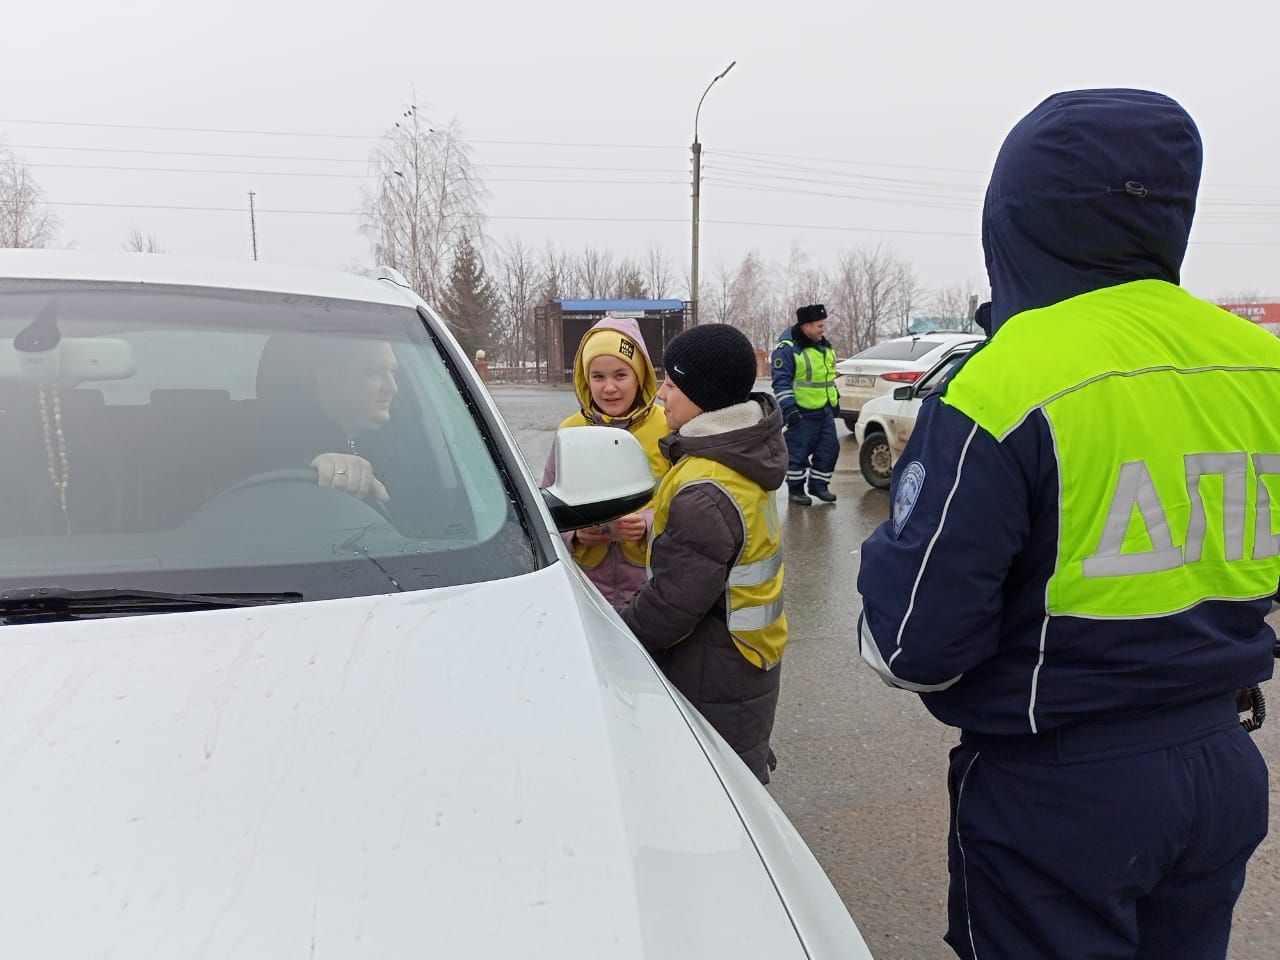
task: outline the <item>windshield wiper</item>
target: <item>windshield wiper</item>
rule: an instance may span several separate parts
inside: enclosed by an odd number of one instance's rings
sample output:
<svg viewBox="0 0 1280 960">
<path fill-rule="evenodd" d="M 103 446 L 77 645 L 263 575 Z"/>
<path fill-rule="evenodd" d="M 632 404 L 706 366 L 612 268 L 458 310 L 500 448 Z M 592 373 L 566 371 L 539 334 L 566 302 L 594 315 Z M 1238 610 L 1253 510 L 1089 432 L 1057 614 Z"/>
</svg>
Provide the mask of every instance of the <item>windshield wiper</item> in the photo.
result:
<svg viewBox="0 0 1280 960">
<path fill-rule="evenodd" d="M 77 590 L 52 586 L 0 590 L 0 621 L 7 624 L 86 619 L 148 613 L 188 612 L 195 610 L 259 606 L 302 601 L 303 595 L 296 592 L 262 593 L 181 593 L 111 588 Z"/>
</svg>

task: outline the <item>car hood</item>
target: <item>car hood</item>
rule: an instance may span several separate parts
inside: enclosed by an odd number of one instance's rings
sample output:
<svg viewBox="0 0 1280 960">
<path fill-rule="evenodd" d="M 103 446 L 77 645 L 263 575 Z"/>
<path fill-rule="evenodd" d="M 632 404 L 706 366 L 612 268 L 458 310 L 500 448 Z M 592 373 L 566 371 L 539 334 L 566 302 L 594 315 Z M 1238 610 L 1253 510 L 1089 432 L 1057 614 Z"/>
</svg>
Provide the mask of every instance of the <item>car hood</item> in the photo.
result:
<svg viewBox="0 0 1280 960">
<path fill-rule="evenodd" d="M 704 747 L 636 641 L 580 590 L 574 572 L 561 563 L 513 580 L 416 593 L 271 607 L 5 627 L 0 635 L 0 785 L 3 796 L 0 939 L 13 956 L 354 958 L 416 956 L 805 956 L 795 924 Z M 849 956 L 867 956 L 848 917 Z"/>
</svg>

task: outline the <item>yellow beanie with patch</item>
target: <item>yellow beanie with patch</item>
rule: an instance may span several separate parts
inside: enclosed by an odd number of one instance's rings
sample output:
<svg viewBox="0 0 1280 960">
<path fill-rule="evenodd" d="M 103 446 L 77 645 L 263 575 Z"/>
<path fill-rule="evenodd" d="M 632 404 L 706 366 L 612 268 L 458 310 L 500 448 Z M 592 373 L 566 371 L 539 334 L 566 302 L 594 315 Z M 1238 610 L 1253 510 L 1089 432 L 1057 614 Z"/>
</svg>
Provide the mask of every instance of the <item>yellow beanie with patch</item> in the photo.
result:
<svg viewBox="0 0 1280 960">
<path fill-rule="evenodd" d="M 592 360 L 605 356 L 613 357 L 626 363 L 634 371 L 642 389 L 646 378 L 646 364 L 642 351 L 634 339 L 616 330 L 606 328 L 593 331 L 589 334 L 582 347 L 581 360 L 584 373 L 589 373 Z"/>
</svg>

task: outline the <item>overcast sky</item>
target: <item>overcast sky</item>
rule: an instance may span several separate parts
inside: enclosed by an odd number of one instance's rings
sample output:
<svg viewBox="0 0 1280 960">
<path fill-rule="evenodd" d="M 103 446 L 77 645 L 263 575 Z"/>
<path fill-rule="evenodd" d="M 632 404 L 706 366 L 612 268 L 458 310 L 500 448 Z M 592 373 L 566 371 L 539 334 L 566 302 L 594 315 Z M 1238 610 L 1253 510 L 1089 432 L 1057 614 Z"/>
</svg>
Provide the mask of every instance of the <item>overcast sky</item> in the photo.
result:
<svg viewBox="0 0 1280 960">
<path fill-rule="evenodd" d="M 344 269 L 370 260 L 356 212 L 370 148 L 412 97 L 435 122 L 458 117 L 489 183 L 488 236 L 579 248 L 587 242 L 635 255 L 658 243 L 681 273 L 689 259 L 689 149 L 696 103 L 708 81 L 733 59 L 738 65 L 706 98 L 698 130 L 704 147 L 702 270 L 704 282 L 751 250 L 781 262 L 796 242 L 821 266 L 851 246 L 890 243 L 930 287 L 985 280 L 978 233 L 982 188 L 1008 127 L 1051 92 L 1078 87 L 1139 86 L 1172 94 L 1193 114 L 1205 141 L 1204 186 L 1183 282 L 1202 296 L 1249 289 L 1280 296 L 1280 14 L 1272 2 L 1134 3 L 774 2 L 701 0 L 490 2 L 207 0 L 12 1 L 0 45 L 0 135 L 33 169 L 62 222 L 60 240 L 86 250 L 119 250 L 132 224 L 156 236 L 167 252 L 227 258 L 250 257 L 248 190 L 256 191 L 260 258 Z"/>
</svg>

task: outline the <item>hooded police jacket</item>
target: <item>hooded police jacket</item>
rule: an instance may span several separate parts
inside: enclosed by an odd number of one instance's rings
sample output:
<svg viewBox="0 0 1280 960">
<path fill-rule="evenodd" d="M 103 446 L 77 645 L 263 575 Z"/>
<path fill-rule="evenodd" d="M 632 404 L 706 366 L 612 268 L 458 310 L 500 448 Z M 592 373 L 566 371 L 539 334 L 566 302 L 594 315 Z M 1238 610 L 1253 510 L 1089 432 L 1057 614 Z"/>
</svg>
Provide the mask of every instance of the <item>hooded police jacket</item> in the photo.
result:
<svg viewBox="0 0 1280 960">
<path fill-rule="evenodd" d="M 863 546 L 858 584 L 865 605 L 858 629 L 862 655 L 889 683 L 920 692 L 927 708 L 945 723 L 984 735 L 1042 734 L 1074 723 L 1176 710 L 1260 681 L 1271 674 L 1274 634 L 1265 622 L 1280 574 L 1280 426 L 1280 340 L 1177 287 L 1199 180 L 1200 140 L 1191 119 L 1175 103 L 1155 93 L 1103 90 L 1053 96 L 1013 129 L 999 155 L 984 209 L 983 238 L 992 285 L 992 335 L 924 405 L 890 487 L 892 516 Z M 1095 107 L 1083 121 L 1073 108 L 1086 102 Z"/>
</svg>

